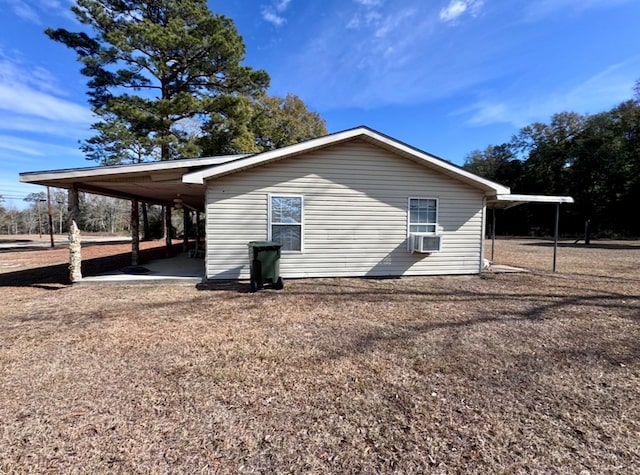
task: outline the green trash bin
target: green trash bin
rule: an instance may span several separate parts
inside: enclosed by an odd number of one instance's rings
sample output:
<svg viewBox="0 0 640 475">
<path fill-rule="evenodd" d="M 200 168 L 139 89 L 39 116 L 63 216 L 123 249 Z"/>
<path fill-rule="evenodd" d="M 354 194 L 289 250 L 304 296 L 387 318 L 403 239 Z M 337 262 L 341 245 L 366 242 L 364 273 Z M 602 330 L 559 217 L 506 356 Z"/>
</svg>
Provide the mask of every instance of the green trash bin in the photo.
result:
<svg viewBox="0 0 640 475">
<path fill-rule="evenodd" d="M 249 250 L 251 289 L 252 293 L 263 288 L 267 285 L 280 291 L 284 286 L 283 281 L 279 274 L 279 263 L 282 244 L 270 241 L 252 241 L 248 243 Z"/>
</svg>

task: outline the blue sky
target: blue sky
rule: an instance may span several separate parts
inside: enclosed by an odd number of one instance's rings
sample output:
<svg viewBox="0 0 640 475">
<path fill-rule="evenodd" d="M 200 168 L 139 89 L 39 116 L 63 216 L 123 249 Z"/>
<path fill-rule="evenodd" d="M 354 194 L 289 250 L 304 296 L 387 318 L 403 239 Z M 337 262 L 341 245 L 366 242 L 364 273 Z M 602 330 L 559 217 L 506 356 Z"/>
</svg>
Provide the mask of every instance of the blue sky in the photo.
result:
<svg viewBox="0 0 640 475">
<path fill-rule="evenodd" d="M 209 2 L 211 10 L 232 17 L 247 46 L 246 65 L 266 70 L 271 76 L 271 95 L 297 94 L 326 120 L 330 133 L 363 124 L 460 165 L 468 152 L 508 141 L 521 127 L 536 121 L 546 121 L 556 112 L 598 113 L 632 97 L 635 80 L 640 79 L 640 1 L 634 0 L 368 0 L 227 0 Z M 43 188 L 18 184 L 18 172 L 91 166 L 78 149 L 78 140 L 90 137 L 91 114 L 86 102 L 86 85 L 74 52 L 48 39 L 42 31 L 47 27 L 79 28 L 69 10 L 70 0 L 0 0 L 0 194 L 10 198 L 6 204 L 20 206 L 20 197 Z"/>
</svg>

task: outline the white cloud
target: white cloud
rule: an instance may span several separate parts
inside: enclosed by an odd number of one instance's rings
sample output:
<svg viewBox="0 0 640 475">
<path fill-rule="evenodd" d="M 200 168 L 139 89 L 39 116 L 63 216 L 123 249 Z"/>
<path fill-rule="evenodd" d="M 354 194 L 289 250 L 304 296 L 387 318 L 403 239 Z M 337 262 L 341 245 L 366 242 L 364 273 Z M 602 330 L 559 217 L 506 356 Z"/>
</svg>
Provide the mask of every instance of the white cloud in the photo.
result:
<svg viewBox="0 0 640 475">
<path fill-rule="evenodd" d="M 36 166 L 45 159 L 49 162 L 74 158 L 80 161 L 82 155 L 77 146 L 77 139 L 88 135 L 90 125 L 94 119 L 88 107 L 68 100 L 58 88 L 57 82 L 52 74 L 44 68 L 9 57 L 0 50 L 0 161 L 10 167 L 17 176 L 16 166 Z"/>
<path fill-rule="evenodd" d="M 357 30 L 363 30 L 364 35 L 368 34 L 376 38 L 381 39 L 388 36 L 395 31 L 403 27 L 408 27 L 405 21 L 416 13 L 416 9 L 412 7 L 401 9 L 392 9 L 388 12 L 378 7 L 383 3 L 376 0 L 356 0 L 356 2 L 366 7 L 355 12 L 349 21 L 346 25 L 346 29 Z M 379 48 L 388 51 L 392 49 L 392 45 L 390 45 Z"/>
<path fill-rule="evenodd" d="M 286 10 L 291 1 L 292 0 L 280 0 L 282 1 L 276 3 L 274 6 L 277 11 L 282 12 Z"/>
<path fill-rule="evenodd" d="M 276 26 L 280 26 L 286 22 L 286 21 L 283 17 L 278 15 L 272 11 L 266 9 L 262 11 L 262 16 L 264 20 L 275 25 Z"/>
<path fill-rule="evenodd" d="M 354 15 L 347 24 L 346 27 L 348 29 L 352 29 L 357 30 L 371 26 L 375 26 L 379 24 L 382 20 L 383 16 L 380 12 L 376 11 L 368 11 L 364 13 L 359 12 Z"/>
<path fill-rule="evenodd" d="M 14 156 L 14 158 L 20 157 L 20 161 L 29 161 L 23 156 L 27 155 L 33 157 L 41 157 L 57 155 L 70 156 L 82 156 L 81 152 L 77 147 L 73 147 L 35 140 L 20 138 L 8 135 L 0 135 L 0 156 L 6 157 L 6 152 L 18 152 L 20 156 Z"/>
<path fill-rule="evenodd" d="M 388 2 L 381 6 L 367 5 L 353 1 L 334 15 L 329 14 L 314 26 L 310 41 L 293 48 L 294 53 L 287 56 L 285 63 L 272 73 L 272 87 L 277 94 L 284 94 L 294 86 L 297 93 L 315 107 L 321 107 L 325 110 L 353 107 L 363 108 L 407 105 L 445 98 L 471 85 L 479 83 L 504 72 L 493 67 L 489 60 L 504 43 L 494 44 L 475 42 L 468 45 L 458 38 L 449 38 L 438 17 L 439 9 L 430 2 L 412 1 L 400 5 Z"/>
<path fill-rule="evenodd" d="M 453 0 L 448 6 L 440 11 L 440 19 L 446 22 L 454 21 L 467 10 L 467 4 L 463 1 L 457 0 Z"/>
<path fill-rule="evenodd" d="M 59 14 L 65 15 L 69 10 L 67 5 L 63 5 L 57 0 L 0 0 L 0 3 L 7 4 L 14 14 L 25 21 L 39 25 L 43 24 L 41 16 L 43 14 L 50 14 L 59 10 Z"/>
<path fill-rule="evenodd" d="M 17 115 L 12 111 L 4 111 L 0 110 L 0 130 L 22 133 L 35 133 L 63 137 L 82 137 L 86 135 L 89 128 L 90 122 L 71 123 L 58 120 L 53 120 L 31 116 Z"/>
<path fill-rule="evenodd" d="M 632 88 L 635 82 L 635 75 L 640 59 L 636 59 L 629 62 L 616 64 L 574 86 L 544 94 L 522 94 L 521 90 L 509 98 L 491 97 L 485 97 L 468 108 L 456 111 L 453 115 L 470 115 L 467 123 L 471 125 L 480 126 L 503 123 L 512 125 L 519 128 L 534 122 L 548 120 L 553 114 L 564 111 L 576 112 L 582 114 L 592 114 L 607 110 L 621 102 L 630 99 L 632 94 Z"/>
<path fill-rule="evenodd" d="M 363 5 L 361 1 L 354 0 L 308 24 L 308 40 L 289 46 L 290 53 L 270 69 L 273 92 L 280 95 L 293 90 L 313 107 L 326 111 L 345 109 L 376 109 L 407 106 L 416 107 L 437 102 L 439 108 L 446 100 L 461 101 L 464 94 L 466 110 L 459 117 L 460 121 L 474 124 L 507 123 L 520 126 L 562 110 L 574 109 L 574 104 L 591 102 L 581 110 L 594 110 L 596 99 L 605 107 L 632 96 L 629 84 L 633 84 L 638 69 L 625 68 L 625 80 L 620 82 L 623 93 L 607 92 L 604 80 L 596 98 L 576 90 L 573 94 L 573 102 L 560 102 L 573 89 L 565 84 L 576 81 L 587 68 L 604 70 L 603 58 L 594 58 L 593 63 L 577 59 L 566 58 L 570 45 L 561 37 L 548 37 L 535 25 L 517 24 L 527 0 L 518 0 L 516 9 L 510 4 L 492 5 L 487 1 L 463 1 L 466 9 L 455 19 L 445 23 L 440 17 L 441 9 L 456 2 L 442 0 L 438 3 L 415 0 L 377 5 Z M 452 35 L 449 26 L 457 22 L 470 23 L 460 34 Z M 543 53 L 552 48 L 556 54 L 544 57 Z M 474 96 L 481 88 L 492 93 Z M 482 21 L 470 21 L 474 15 L 482 16 Z M 547 74 L 543 71 L 552 71 L 558 74 Z"/>
<path fill-rule="evenodd" d="M 407 20 L 411 19 L 415 14 L 415 9 L 408 9 L 397 12 L 397 14 L 384 17 L 380 16 L 375 19 L 377 23 L 377 27 L 374 34 L 378 38 L 382 38 L 387 36 L 391 33 L 397 31 L 406 25 Z"/>
<path fill-rule="evenodd" d="M 15 115 L 28 116 L 58 121 L 65 123 L 87 123 L 91 121 L 91 113 L 88 108 L 53 94 L 57 89 L 50 73 L 42 67 L 27 67 L 19 63 L 11 61 L 0 55 L 0 110 L 8 111 Z"/>
<path fill-rule="evenodd" d="M 289 6 L 292 0 L 279 0 L 271 3 L 271 5 L 265 6 L 262 7 L 262 18 L 266 21 L 278 27 L 283 25 L 287 21 L 283 14 Z"/>
<path fill-rule="evenodd" d="M 0 135 L 0 150 L 18 152 L 25 155 L 38 156 L 42 155 L 42 147 L 39 143 L 27 140 L 20 139 L 12 136 Z"/>
<path fill-rule="evenodd" d="M 444 8 L 440 10 L 439 19 L 446 23 L 456 23 L 457 21 L 463 14 L 468 13 L 473 16 L 477 15 L 484 4 L 484 0 L 451 0 L 449 4 Z"/>
<path fill-rule="evenodd" d="M 369 27 L 376 29 L 378 29 L 384 21 L 384 16 L 382 12 L 383 0 L 353 0 L 361 7 L 358 7 L 349 21 L 346 25 L 347 29 L 357 30 Z"/>
<path fill-rule="evenodd" d="M 18 2 L 13 2 L 12 9 L 15 14 L 19 17 L 26 21 L 38 24 L 42 24 L 41 18 L 37 12 L 28 5 Z"/>
<path fill-rule="evenodd" d="M 384 0 L 355 0 L 355 2 L 366 7 L 374 7 L 382 5 L 384 2 Z"/>
</svg>

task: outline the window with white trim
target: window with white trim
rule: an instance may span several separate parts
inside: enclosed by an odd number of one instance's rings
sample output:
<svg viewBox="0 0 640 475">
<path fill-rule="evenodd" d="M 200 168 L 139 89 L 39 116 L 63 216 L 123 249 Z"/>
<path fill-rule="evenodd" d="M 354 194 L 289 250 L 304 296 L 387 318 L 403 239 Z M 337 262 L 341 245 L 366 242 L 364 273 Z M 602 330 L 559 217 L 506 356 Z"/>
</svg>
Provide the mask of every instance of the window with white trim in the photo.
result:
<svg viewBox="0 0 640 475">
<path fill-rule="evenodd" d="M 303 246 L 303 197 L 298 195 L 269 195 L 269 240 L 282 244 L 282 251 L 295 251 L 302 252 Z"/>
<path fill-rule="evenodd" d="M 408 232 L 411 233 L 417 232 L 428 233 L 436 233 L 438 226 L 437 220 L 438 218 L 438 200 L 435 198 L 409 198 L 408 207 Z"/>
</svg>

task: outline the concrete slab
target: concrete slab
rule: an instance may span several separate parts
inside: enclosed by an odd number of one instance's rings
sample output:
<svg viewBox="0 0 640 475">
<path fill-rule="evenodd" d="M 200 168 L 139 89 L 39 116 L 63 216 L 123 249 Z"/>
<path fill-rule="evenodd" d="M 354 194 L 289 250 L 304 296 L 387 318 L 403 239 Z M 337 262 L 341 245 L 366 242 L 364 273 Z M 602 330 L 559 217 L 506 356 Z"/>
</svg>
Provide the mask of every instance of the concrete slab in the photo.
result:
<svg viewBox="0 0 640 475">
<path fill-rule="evenodd" d="M 529 273 L 530 271 L 526 269 L 505 265 L 491 264 L 485 272 L 496 273 Z"/>
<path fill-rule="evenodd" d="M 204 260 L 199 258 L 191 258 L 186 254 L 180 254 L 175 257 L 155 260 L 138 266 L 134 269 L 130 268 L 125 268 L 96 276 L 92 276 L 84 277 L 80 283 L 81 284 L 122 283 L 152 283 L 155 281 L 165 283 L 192 283 L 196 284 L 202 282 L 204 275 Z"/>
<path fill-rule="evenodd" d="M 136 283 L 144 283 L 149 284 L 154 282 L 169 283 L 187 283 L 198 284 L 205 281 L 204 258 L 192 258 L 184 253 L 171 258 L 158 259 L 135 267 L 129 267 L 96 276 L 84 277 L 79 284 Z M 483 272 L 496 274 L 501 273 L 529 273 L 529 270 L 511 266 L 496 264 L 492 264 Z"/>
</svg>

